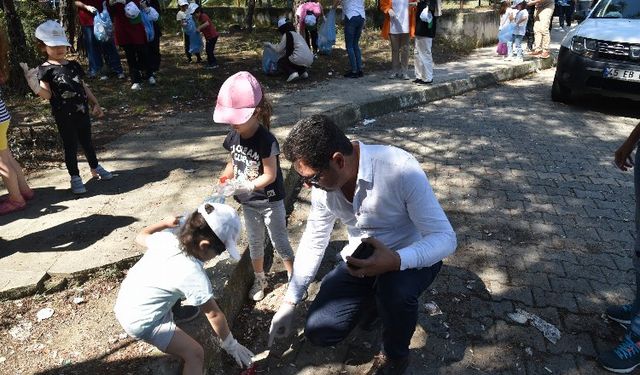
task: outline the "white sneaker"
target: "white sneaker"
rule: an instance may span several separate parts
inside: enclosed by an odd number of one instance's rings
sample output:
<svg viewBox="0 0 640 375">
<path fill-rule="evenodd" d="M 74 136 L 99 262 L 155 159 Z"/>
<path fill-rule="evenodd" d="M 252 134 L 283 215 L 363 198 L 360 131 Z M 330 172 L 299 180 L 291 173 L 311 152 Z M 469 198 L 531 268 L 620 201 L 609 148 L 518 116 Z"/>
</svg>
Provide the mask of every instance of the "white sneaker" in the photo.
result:
<svg viewBox="0 0 640 375">
<path fill-rule="evenodd" d="M 286 82 L 290 82 L 295 80 L 299 78 L 300 77 L 298 73 L 296 72 L 294 72 L 290 74 Z"/>
<path fill-rule="evenodd" d="M 304 71 L 306 72 L 302 73 L 301 78 L 306 79 L 309 77 L 309 76 L 308 72 Z"/>
<path fill-rule="evenodd" d="M 119 73 L 117 76 L 118 79 L 125 79 L 126 77 L 124 73 Z"/>
<path fill-rule="evenodd" d="M 148 80 L 148 81 L 150 85 L 154 85 L 156 84 L 156 80 L 154 76 L 150 76 Z"/>
<path fill-rule="evenodd" d="M 108 76 L 107 75 L 103 75 L 98 78 L 102 81 L 108 80 Z"/>
<path fill-rule="evenodd" d="M 131 90 L 138 91 L 142 89 L 141 85 L 138 83 L 134 83 L 133 85 L 132 83 Z"/>
<path fill-rule="evenodd" d="M 267 286 L 267 283 L 266 278 L 255 277 L 253 285 L 251 289 L 250 288 L 249 297 L 254 301 L 259 301 L 263 299 L 265 297 L 264 290 Z"/>
</svg>

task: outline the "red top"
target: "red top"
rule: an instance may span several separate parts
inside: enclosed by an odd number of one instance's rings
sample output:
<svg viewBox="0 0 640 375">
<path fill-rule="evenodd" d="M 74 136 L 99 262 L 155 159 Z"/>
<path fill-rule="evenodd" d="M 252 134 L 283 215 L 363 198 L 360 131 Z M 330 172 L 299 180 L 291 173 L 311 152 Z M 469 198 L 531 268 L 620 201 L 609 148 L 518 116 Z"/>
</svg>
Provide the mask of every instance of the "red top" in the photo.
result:
<svg viewBox="0 0 640 375">
<path fill-rule="evenodd" d="M 78 13 L 79 21 L 81 26 L 93 26 L 94 22 L 94 14 L 90 13 L 83 8 L 78 8 Z M 82 0 L 81 2 L 86 5 L 94 6 L 100 13 L 103 9 L 102 4 L 103 0 Z"/>
<path fill-rule="evenodd" d="M 212 23 L 208 15 L 207 15 L 203 12 L 201 12 L 198 21 L 200 25 L 206 23 L 208 21 L 209 25 L 200 30 L 205 38 L 206 40 L 211 39 L 219 36 L 219 34 L 216 29 L 214 25 Z"/>
<path fill-rule="evenodd" d="M 112 19 L 114 30 L 114 40 L 117 46 L 130 45 L 139 45 L 146 44 L 146 33 L 143 24 L 139 16 L 135 20 L 136 23 L 131 23 L 131 20 L 125 15 L 124 4 L 116 3 L 108 7 Z M 140 9 L 140 4 L 139 0 L 131 0 L 137 5 Z"/>
</svg>

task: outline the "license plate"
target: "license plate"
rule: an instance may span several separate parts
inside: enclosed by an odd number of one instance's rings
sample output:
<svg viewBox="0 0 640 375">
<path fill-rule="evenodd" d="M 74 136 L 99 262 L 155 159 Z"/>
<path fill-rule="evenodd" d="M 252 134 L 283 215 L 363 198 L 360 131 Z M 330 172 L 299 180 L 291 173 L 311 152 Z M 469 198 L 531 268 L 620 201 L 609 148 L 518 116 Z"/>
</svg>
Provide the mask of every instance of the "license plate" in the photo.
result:
<svg viewBox="0 0 640 375">
<path fill-rule="evenodd" d="M 630 81 L 636 81 L 640 82 L 640 71 L 622 69 L 612 68 L 607 67 L 603 71 L 603 77 L 606 78 L 621 80 Z"/>
</svg>

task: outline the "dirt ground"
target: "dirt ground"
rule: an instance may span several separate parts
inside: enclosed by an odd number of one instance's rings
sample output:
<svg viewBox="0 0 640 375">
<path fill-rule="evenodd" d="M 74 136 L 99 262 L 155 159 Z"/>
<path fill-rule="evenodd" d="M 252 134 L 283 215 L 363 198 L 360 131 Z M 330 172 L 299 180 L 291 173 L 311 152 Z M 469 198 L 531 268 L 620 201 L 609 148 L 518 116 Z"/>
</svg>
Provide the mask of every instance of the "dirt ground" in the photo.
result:
<svg viewBox="0 0 640 375">
<path fill-rule="evenodd" d="M 129 88 L 131 82 L 112 78 L 106 81 L 92 79 L 87 81 L 105 111 L 105 118 L 93 119 L 92 126 L 94 143 L 99 149 L 109 142 L 126 133 L 139 130 L 148 124 L 168 116 L 177 115 L 185 109 L 212 109 L 220 86 L 227 77 L 241 70 L 247 70 L 256 75 L 268 93 L 287 92 L 322 82 L 343 74 L 348 64 L 342 33 L 338 30 L 338 40 L 330 56 L 319 56 L 312 66 L 309 79 L 286 84 L 283 76 L 267 76 L 261 70 L 262 41 L 279 42 L 279 35 L 272 29 L 257 29 L 252 34 L 240 33 L 231 34 L 222 32 L 216 47 L 216 55 L 221 68 L 208 71 L 198 64 L 188 64 L 183 54 L 182 36 L 177 34 L 164 34 L 161 40 L 162 62 L 156 87 L 144 86 L 144 90 L 133 93 Z M 62 164 L 62 146 L 56 131 L 48 103 L 29 94 L 25 97 L 4 97 L 13 117 L 9 138 L 10 146 L 16 158 L 28 173 Z M 387 40 L 381 40 L 378 29 L 365 29 L 361 39 L 365 72 L 388 69 L 390 62 L 390 50 Z M 465 53 L 450 45 L 443 44 L 436 38 L 433 49 L 435 63 L 441 63 L 453 60 Z M 69 59 L 79 59 L 86 69 L 87 63 L 83 56 L 70 54 Z M 121 53 L 122 63 L 126 70 L 125 56 Z"/>
</svg>

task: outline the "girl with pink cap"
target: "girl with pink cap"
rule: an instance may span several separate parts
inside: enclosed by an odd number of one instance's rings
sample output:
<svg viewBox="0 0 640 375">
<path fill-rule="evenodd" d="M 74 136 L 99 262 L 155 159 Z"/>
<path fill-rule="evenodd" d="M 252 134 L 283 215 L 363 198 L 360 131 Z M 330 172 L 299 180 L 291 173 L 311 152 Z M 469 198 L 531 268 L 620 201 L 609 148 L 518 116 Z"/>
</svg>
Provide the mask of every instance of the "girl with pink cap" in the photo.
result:
<svg viewBox="0 0 640 375">
<path fill-rule="evenodd" d="M 249 297 L 256 302 L 263 299 L 267 282 L 263 267 L 264 259 L 264 229 L 265 225 L 274 247 L 283 260 L 289 279 L 293 269 L 293 252 L 289 240 L 286 225 L 284 200 L 285 195 L 283 177 L 279 162 L 279 144 L 275 137 L 269 130 L 272 111 L 271 105 L 264 96 L 261 85 L 249 72 L 241 71 L 228 78 L 220 88 L 214 113 L 214 122 L 222 124 L 228 124 L 232 127 L 223 144 L 230 153 L 231 158 L 221 176 L 221 180 L 236 179 L 232 185 L 236 187 L 233 196 L 242 205 L 255 279 Z"/>
</svg>

